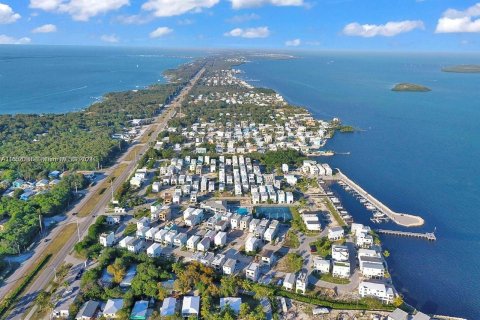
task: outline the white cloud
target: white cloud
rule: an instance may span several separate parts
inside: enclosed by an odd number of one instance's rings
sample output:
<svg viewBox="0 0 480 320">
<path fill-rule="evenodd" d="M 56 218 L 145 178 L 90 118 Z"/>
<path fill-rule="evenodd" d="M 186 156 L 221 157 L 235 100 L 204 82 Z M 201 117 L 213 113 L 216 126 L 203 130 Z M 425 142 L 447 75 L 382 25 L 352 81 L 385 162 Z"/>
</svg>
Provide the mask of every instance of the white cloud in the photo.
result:
<svg viewBox="0 0 480 320">
<path fill-rule="evenodd" d="M 444 12 L 442 16 L 438 21 L 435 32 L 438 33 L 467 33 L 480 32 L 480 3 L 476 3 L 476 4 L 470 7 L 463 11 L 461 11 L 454 9 L 449 9 Z"/>
<path fill-rule="evenodd" d="M 413 20 L 397 21 L 396 23 L 395 21 L 389 22 L 383 25 L 365 24 L 361 25 L 357 22 L 351 23 L 345 26 L 343 30 L 343 34 L 350 36 L 372 37 L 379 36 L 384 36 L 389 37 L 397 35 L 403 33 L 409 32 L 415 29 L 424 29 L 424 23 L 419 20 L 411 21 Z"/>
<path fill-rule="evenodd" d="M 21 18 L 20 14 L 14 12 L 12 8 L 8 5 L 6 4 L 0 3 L 0 24 L 8 24 L 16 22 L 17 20 Z"/>
<path fill-rule="evenodd" d="M 50 33 L 55 32 L 57 31 L 57 27 L 55 25 L 51 24 L 46 24 L 32 30 L 32 33 Z"/>
<path fill-rule="evenodd" d="M 17 38 L 19 39 L 15 38 L 5 35 L 0 35 L 0 44 L 29 44 L 31 41 L 31 39 L 27 37 Z"/>
<path fill-rule="evenodd" d="M 305 1 L 301 0 L 230 0 L 231 4 L 234 9 L 241 9 L 245 8 L 258 7 L 266 5 L 283 6 L 303 6 Z"/>
<path fill-rule="evenodd" d="M 285 45 L 288 46 L 292 47 L 296 47 L 300 45 L 301 45 L 301 39 L 296 38 L 298 39 L 289 40 L 285 42 Z"/>
<path fill-rule="evenodd" d="M 149 34 L 150 38 L 157 38 L 165 36 L 173 32 L 173 29 L 172 29 L 168 27 L 160 27 L 156 29 Z"/>
<path fill-rule="evenodd" d="M 145 24 L 153 20 L 153 17 L 149 16 L 137 15 L 120 15 L 115 18 L 115 21 L 117 21 L 123 24 L 135 24 L 139 25 L 141 24 Z"/>
<path fill-rule="evenodd" d="M 265 38 L 269 36 L 270 35 L 270 31 L 268 27 L 259 27 L 255 28 L 248 28 L 244 29 L 240 28 L 236 28 L 224 34 L 226 36 L 236 37 L 251 38 Z"/>
<path fill-rule="evenodd" d="M 100 37 L 100 38 L 103 42 L 112 43 L 117 43 L 121 40 L 114 34 L 108 35 L 105 34 Z"/>
<path fill-rule="evenodd" d="M 236 24 L 238 23 L 242 23 L 250 21 L 259 19 L 260 17 L 260 16 L 254 13 L 249 14 L 237 15 L 236 15 L 227 20 L 227 22 Z"/>
<path fill-rule="evenodd" d="M 179 15 L 189 12 L 199 12 L 205 8 L 210 8 L 218 4 L 220 0 L 149 0 L 141 6 L 143 10 L 149 11 L 153 11 L 153 14 L 158 17 L 167 17 Z"/>
<path fill-rule="evenodd" d="M 182 19 L 177 21 L 177 24 L 183 26 L 192 25 L 195 21 L 191 19 L 185 18 L 187 19 Z"/>
<path fill-rule="evenodd" d="M 51 11 L 70 14 L 74 20 L 81 21 L 87 21 L 92 17 L 109 12 L 130 4 L 129 0 L 30 0 L 30 8 L 35 9 L 39 9 L 47 11 Z"/>
</svg>

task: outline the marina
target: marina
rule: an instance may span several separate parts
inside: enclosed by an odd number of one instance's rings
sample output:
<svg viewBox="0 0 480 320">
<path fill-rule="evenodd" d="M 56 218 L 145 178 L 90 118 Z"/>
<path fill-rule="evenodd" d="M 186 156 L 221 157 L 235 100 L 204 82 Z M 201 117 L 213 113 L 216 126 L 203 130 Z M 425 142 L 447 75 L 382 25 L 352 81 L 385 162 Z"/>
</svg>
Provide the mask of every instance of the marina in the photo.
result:
<svg viewBox="0 0 480 320">
<path fill-rule="evenodd" d="M 367 192 L 361 187 L 349 178 L 338 169 L 337 172 L 331 179 L 336 180 L 347 192 L 353 193 L 354 197 L 358 199 L 368 210 L 373 211 L 373 217 L 371 218 L 371 222 L 378 223 L 391 220 L 393 222 L 399 225 L 407 227 L 414 227 L 423 225 L 425 221 L 421 217 L 409 214 L 395 212 L 373 196 Z"/>
</svg>

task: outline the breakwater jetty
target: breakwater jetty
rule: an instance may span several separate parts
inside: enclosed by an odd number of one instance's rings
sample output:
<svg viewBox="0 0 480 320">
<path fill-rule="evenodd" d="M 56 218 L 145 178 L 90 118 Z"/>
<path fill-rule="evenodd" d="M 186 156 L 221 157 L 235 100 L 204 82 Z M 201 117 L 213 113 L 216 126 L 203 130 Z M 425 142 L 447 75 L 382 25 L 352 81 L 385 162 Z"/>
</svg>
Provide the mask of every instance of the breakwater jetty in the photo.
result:
<svg viewBox="0 0 480 320">
<path fill-rule="evenodd" d="M 360 186 L 349 178 L 338 169 L 337 170 L 338 172 L 331 178 L 334 180 L 341 181 L 352 189 L 361 197 L 366 200 L 370 204 L 378 211 L 384 214 L 393 222 L 399 225 L 406 227 L 413 227 L 420 226 L 424 224 L 424 219 L 418 216 L 404 213 L 399 213 L 395 212 L 373 196 L 366 191 Z"/>
<path fill-rule="evenodd" d="M 395 236 L 410 237 L 422 239 L 430 241 L 436 241 L 436 237 L 434 233 L 418 233 L 412 232 L 396 231 L 392 230 L 378 229 L 379 230 L 375 230 L 378 234 L 391 235 Z"/>
</svg>

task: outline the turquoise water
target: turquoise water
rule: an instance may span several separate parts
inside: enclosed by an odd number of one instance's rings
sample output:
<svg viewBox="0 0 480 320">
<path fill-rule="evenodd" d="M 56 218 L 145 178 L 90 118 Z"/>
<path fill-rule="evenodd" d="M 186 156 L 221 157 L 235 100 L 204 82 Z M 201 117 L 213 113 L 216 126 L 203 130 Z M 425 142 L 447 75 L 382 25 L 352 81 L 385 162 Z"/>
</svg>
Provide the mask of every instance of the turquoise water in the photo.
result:
<svg viewBox="0 0 480 320">
<path fill-rule="evenodd" d="M 241 207 L 237 209 L 236 212 L 237 214 L 244 215 L 248 215 L 249 213 L 248 209 L 243 207 Z"/>
<path fill-rule="evenodd" d="M 59 113 L 81 109 L 96 101 L 106 92 L 139 89 L 154 83 L 165 83 L 162 72 L 169 68 L 174 68 L 199 53 L 189 53 L 151 48 L 121 48 L 99 47 L 55 46 L 16 46 L 0 45 L 0 113 Z"/>
<path fill-rule="evenodd" d="M 259 206 L 255 207 L 256 216 L 260 218 L 276 219 L 280 221 L 289 221 L 292 219 L 292 215 L 289 207 L 279 207 L 275 206 L 271 207 L 266 207 Z"/>
<path fill-rule="evenodd" d="M 439 72 L 443 65 L 480 63 L 480 55 L 412 54 L 383 54 L 324 53 L 320 54 L 303 54 L 296 60 L 255 61 L 241 67 L 254 84 L 274 88 L 292 103 L 307 106 L 317 118 L 339 117 L 346 123 L 359 127 L 363 131 L 352 134 L 337 134 L 326 147 L 340 152 L 352 152 L 347 156 L 337 156 L 325 160 L 342 171 L 396 211 L 417 214 L 425 218 L 427 225 L 414 231 L 432 231 L 436 226 L 438 242 L 434 243 L 412 239 L 383 237 L 384 246 L 392 253 L 389 262 L 395 284 L 409 303 L 426 312 L 462 316 L 471 319 L 480 319 L 480 220 L 479 216 L 480 200 L 480 103 L 480 74 L 457 74 Z M 429 86 L 433 91 L 426 93 L 394 93 L 389 89 L 397 82 L 411 82 Z M 345 196 L 347 208 L 357 221 L 369 222 L 361 208 Z"/>
</svg>

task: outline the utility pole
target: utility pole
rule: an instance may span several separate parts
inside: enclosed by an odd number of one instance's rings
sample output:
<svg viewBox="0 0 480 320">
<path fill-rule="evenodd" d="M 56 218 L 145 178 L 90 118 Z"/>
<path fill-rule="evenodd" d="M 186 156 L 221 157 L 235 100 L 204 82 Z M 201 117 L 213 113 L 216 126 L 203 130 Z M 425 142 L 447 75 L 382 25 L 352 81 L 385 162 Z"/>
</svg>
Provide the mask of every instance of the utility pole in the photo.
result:
<svg viewBox="0 0 480 320">
<path fill-rule="evenodd" d="M 80 233 L 79 229 L 78 218 L 76 220 L 77 231 L 78 241 L 80 241 Z"/>
<path fill-rule="evenodd" d="M 42 235 L 43 233 L 42 218 L 40 213 L 39 215 L 39 225 L 41 233 Z"/>
</svg>

